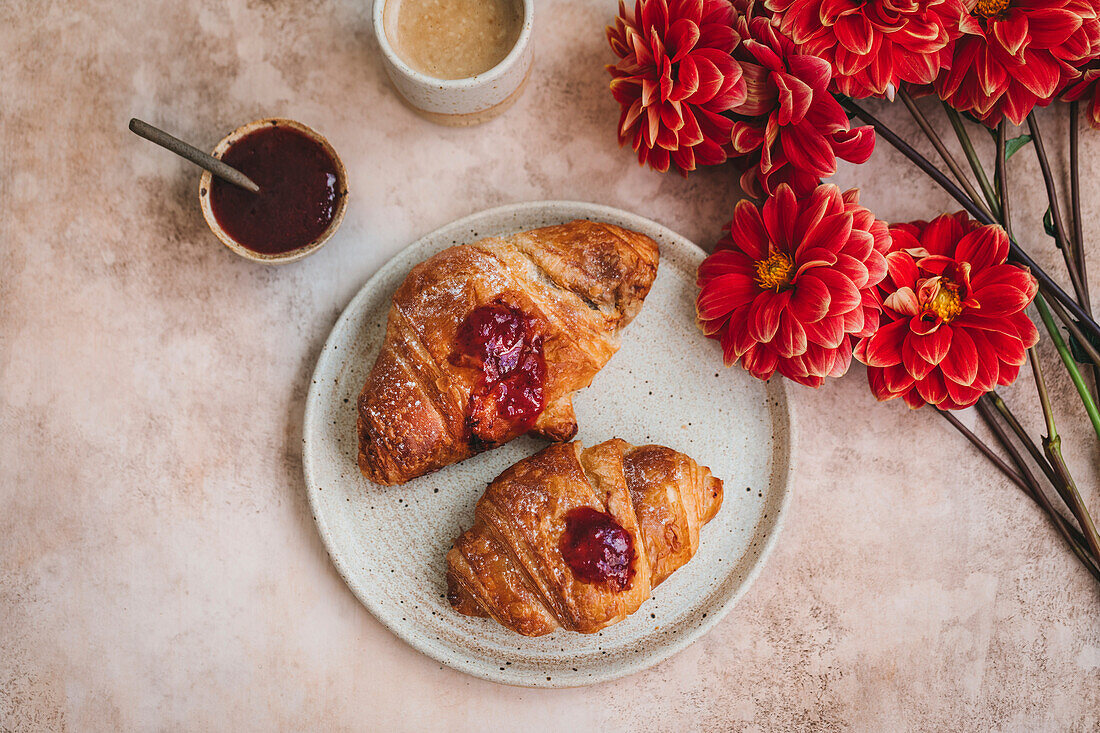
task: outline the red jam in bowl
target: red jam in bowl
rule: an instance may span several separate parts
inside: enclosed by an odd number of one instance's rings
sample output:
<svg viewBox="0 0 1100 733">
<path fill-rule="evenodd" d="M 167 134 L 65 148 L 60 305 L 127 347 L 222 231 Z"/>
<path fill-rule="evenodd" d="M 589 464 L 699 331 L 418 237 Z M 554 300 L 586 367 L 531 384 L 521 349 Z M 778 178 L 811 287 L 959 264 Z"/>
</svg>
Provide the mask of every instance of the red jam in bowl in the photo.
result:
<svg viewBox="0 0 1100 733">
<path fill-rule="evenodd" d="M 565 561 L 576 577 L 586 582 L 606 584 L 616 591 L 623 591 L 629 588 L 633 577 L 635 552 L 631 535 L 610 515 L 588 507 L 577 507 L 566 514 L 566 527 L 559 540 L 559 548 Z"/>
<path fill-rule="evenodd" d="M 299 130 L 284 126 L 268 126 L 254 130 L 232 144 L 220 158 L 250 178 L 260 187 L 260 193 L 253 193 L 216 178 L 211 181 L 210 205 L 217 222 L 230 237 L 245 248 L 262 254 L 281 254 L 306 246 L 318 238 L 332 223 L 339 205 L 337 164 L 323 146 Z"/>
<path fill-rule="evenodd" d="M 482 372 L 471 393 L 467 421 L 472 439 L 486 443 L 503 442 L 531 429 L 545 405 L 544 383 L 547 375 L 541 337 L 534 319 L 517 308 L 498 301 L 474 309 L 461 324 L 455 337 L 455 349 L 449 359 L 456 365 L 477 368 Z"/>
</svg>

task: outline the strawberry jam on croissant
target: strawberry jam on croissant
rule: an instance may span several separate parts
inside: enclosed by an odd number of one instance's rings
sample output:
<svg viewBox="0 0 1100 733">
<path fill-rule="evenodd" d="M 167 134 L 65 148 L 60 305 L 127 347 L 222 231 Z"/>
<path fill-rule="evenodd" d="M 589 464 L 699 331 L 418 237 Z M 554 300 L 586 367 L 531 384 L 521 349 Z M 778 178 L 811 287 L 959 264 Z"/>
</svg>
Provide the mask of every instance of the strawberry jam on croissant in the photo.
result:
<svg viewBox="0 0 1100 733">
<path fill-rule="evenodd" d="M 467 422 L 471 439 L 488 444 L 501 443 L 530 429 L 545 406 L 544 388 L 546 368 L 542 342 L 534 319 L 519 309 L 498 301 L 477 308 L 470 312 L 458 329 L 455 340 L 455 352 L 451 354 L 450 361 L 457 366 L 474 367 L 482 372 L 470 395 Z"/>
<path fill-rule="evenodd" d="M 613 517 L 590 507 L 576 507 L 565 516 L 565 528 L 559 543 L 559 548 L 566 563 L 579 579 L 592 583 L 603 583 L 616 591 L 628 590 L 634 574 L 634 549 L 632 537 Z"/>
</svg>

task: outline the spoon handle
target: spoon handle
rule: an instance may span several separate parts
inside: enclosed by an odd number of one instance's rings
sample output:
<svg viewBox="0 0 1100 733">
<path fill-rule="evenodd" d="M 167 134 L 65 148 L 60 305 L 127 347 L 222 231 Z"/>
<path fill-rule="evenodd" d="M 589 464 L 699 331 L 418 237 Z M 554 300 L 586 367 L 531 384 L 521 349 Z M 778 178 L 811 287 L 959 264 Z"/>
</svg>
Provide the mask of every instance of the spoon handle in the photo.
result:
<svg viewBox="0 0 1100 733">
<path fill-rule="evenodd" d="M 244 174 L 220 160 L 139 119 L 132 118 L 129 123 L 129 129 L 136 134 L 184 158 L 224 180 L 254 193 L 260 192 L 259 186 Z"/>
</svg>

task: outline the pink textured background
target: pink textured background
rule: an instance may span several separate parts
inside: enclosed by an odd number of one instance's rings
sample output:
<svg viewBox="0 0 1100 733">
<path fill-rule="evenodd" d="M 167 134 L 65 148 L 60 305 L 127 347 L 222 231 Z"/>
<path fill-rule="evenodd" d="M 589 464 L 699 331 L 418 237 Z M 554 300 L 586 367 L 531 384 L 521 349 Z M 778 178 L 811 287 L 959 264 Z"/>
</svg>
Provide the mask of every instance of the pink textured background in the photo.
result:
<svg viewBox="0 0 1100 733">
<path fill-rule="evenodd" d="M 533 78 L 525 95 L 503 118 L 474 129 L 441 129 L 417 118 L 399 103 L 386 84 L 369 23 L 370 2 L 268 2 L 231 0 L 69 3 L 18 1 L 0 6 L 0 480 L 0 729 L 370 729 L 537 730 L 585 724 L 595 729 L 1096 729 L 1100 724 L 1100 592 L 1034 507 L 932 413 L 872 402 L 861 367 L 818 391 L 790 390 L 799 442 L 793 502 L 777 550 L 749 593 L 707 638 L 649 672 L 584 690 L 534 691 L 496 686 L 441 667 L 396 640 L 359 605 L 332 569 L 310 517 L 301 474 L 300 429 L 308 374 L 335 317 L 366 278 L 409 241 L 457 217 L 505 202 L 553 198 L 589 200 L 635 210 L 709 247 L 732 212 L 735 172 L 711 169 L 686 179 L 643 171 L 614 142 L 617 108 L 606 91 L 604 26 L 615 12 L 612 2 L 540 1 Z M 352 198 L 342 230 L 322 252 L 296 265 L 274 270 L 242 261 L 217 243 L 200 218 L 196 170 L 126 132 L 127 118 L 136 115 L 208 148 L 237 124 L 266 115 L 292 116 L 322 131 L 340 152 L 349 170 Z M 947 198 L 883 145 L 860 171 L 844 166 L 837 183 L 863 186 L 865 203 L 886 220 L 932 217 L 949 206 Z M 1066 453 L 1092 508 L 1100 513 L 1096 449 L 1082 411 L 1044 341 Z M 1018 232 L 1059 273 L 1055 250 L 1034 225 L 1044 206 L 1033 157 L 1025 150 L 1011 164 Z M 1100 134 L 1084 140 L 1086 233 L 1099 242 Z M 1057 170 L 1065 164 L 1062 112 L 1042 112 Z M 1028 378 L 1005 392 L 1037 430 L 1039 414 Z M 883 113 L 913 136 L 900 107 Z"/>
</svg>

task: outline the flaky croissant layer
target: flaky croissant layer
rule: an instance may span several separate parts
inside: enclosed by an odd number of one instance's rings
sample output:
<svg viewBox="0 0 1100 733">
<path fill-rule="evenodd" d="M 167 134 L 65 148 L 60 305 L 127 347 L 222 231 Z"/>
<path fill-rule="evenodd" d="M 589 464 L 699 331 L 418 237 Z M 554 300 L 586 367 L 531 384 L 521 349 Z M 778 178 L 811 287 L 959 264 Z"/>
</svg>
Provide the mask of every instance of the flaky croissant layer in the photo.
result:
<svg viewBox="0 0 1100 733">
<path fill-rule="evenodd" d="M 359 467 L 366 478 L 381 484 L 399 484 L 504 443 L 529 431 L 552 440 L 571 440 L 577 429 L 571 395 L 587 385 L 619 347 L 619 331 L 636 316 L 655 279 L 659 257 L 656 244 L 646 236 L 606 223 L 578 221 L 449 248 L 414 267 L 392 298 L 384 343 L 358 400 Z"/>
<path fill-rule="evenodd" d="M 715 516 L 723 500 L 722 481 L 684 454 L 658 444 L 636 447 L 620 439 L 613 439 L 584 450 L 579 442 L 553 445 L 513 465 L 490 484 L 476 506 L 474 526 L 459 537 L 447 555 L 448 601 L 460 614 L 486 616 L 525 636 L 541 636 L 559 628 L 591 634 L 629 616 L 650 596 L 652 589 L 692 558 L 699 547 L 700 528 Z"/>
</svg>

